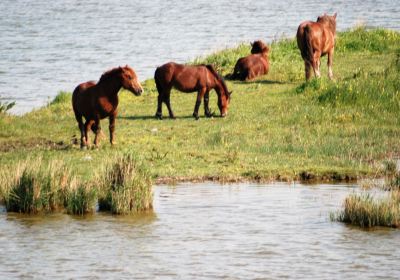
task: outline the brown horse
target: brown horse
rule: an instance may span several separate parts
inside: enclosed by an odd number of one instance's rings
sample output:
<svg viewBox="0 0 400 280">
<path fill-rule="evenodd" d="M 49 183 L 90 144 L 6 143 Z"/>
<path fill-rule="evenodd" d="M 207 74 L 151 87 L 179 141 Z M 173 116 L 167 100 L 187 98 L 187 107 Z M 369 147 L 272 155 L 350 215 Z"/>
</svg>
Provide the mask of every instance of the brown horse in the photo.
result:
<svg viewBox="0 0 400 280">
<path fill-rule="evenodd" d="M 118 67 L 105 72 L 97 83 L 91 81 L 80 84 L 74 90 L 72 98 L 72 104 L 76 119 L 78 123 L 81 134 L 81 148 L 88 146 L 89 142 L 88 132 L 90 128 L 95 134 L 94 144 L 98 147 L 99 141 L 99 136 L 101 131 L 100 124 L 100 120 L 109 117 L 110 144 L 115 144 L 114 138 L 115 120 L 117 115 L 118 97 L 118 92 L 122 87 L 132 92 L 137 96 L 141 95 L 143 90 L 133 69 L 128 66 L 124 67 Z M 87 121 L 83 124 L 82 116 Z"/>
<path fill-rule="evenodd" d="M 269 62 L 268 58 L 269 48 L 264 42 L 260 41 L 256 41 L 252 44 L 251 55 L 241 58 L 237 62 L 235 66 L 233 74 L 231 76 L 232 79 L 238 79 L 243 81 L 247 81 L 252 80 L 257 77 L 267 74 L 269 70 Z"/>
<path fill-rule="evenodd" d="M 337 14 L 336 13 L 332 16 L 327 15 L 319 16 L 317 22 L 307 21 L 300 24 L 297 33 L 297 44 L 301 52 L 301 55 L 305 63 L 305 72 L 306 80 L 309 80 L 311 76 L 311 66 L 313 69 L 315 77 L 320 77 L 320 57 L 328 54 L 328 76 L 331 80 L 333 76 L 332 68 L 336 29 L 336 18 Z"/>
<path fill-rule="evenodd" d="M 210 117 L 213 115 L 210 110 L 209 105 L 209 91 L 215 89 L 218 96 L 218 106 L 222 117 L 227 115 L 231 92 L 229 92 L 224 81 L 211 65 L 188 66 L 171 62 L 169 62 L 157 68 L 154 77 L 159 96 L 158 94 L 158 103 L 156 115 L 156 118 L 162 119 L 162 103 L 164 102 L 168 109 L 170 118 L 175 118 L 174 114 L 171 108 L 170 101 L 170 93 L 172 88 L 176 88 L 178 90 L 186 93 L 195 92 L 197 91 L 197 99 L 195 105 L 193 116 L 197 119 L 199 118 L 198 111 L 202 100 L 204 97 L 204 102 L 205 116 Z"/>
</svg>

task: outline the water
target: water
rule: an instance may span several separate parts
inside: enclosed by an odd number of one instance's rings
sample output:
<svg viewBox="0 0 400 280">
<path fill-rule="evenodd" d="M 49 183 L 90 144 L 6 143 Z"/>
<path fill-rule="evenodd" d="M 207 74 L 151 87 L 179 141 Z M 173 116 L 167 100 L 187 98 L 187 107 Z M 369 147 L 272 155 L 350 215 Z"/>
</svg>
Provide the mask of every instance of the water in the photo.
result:
<svg viewBox="0 0 400 280">
<path fill-rule="evenodd" d="M 106 214 L 98 214 L 85 218 L 78 218 L 61 214 L 44 217 L 0 213 L 0 279 L 29 278 L 50 279 L 54 278 L 155 279 L 266 279 L 286 278 L 302 279 L 400 279 L 400 269 L 398 263 L 400 256 L 400 230 L 388 229 L 364 230 L 329 221 L 329 213 L 340 209 L 345 195 L 359 190 L 350 186 L 324 185 L 312 186 L 279 184 L 267 185 L 249 185 L 245 184 L 224 186 L 205 184 L 193 185 L 188 184 L 175 187 L 160 186 L 155 188 L 155 205 L 154 213 L 130 217 L 117 217 Z"/>
<path fill-rule="evenodd" d="M 400 30 L 400 3 L 396 0 L 317 1 L 313 0 L 293 1 L 260 0 L 256 1 L 207 0 L 185 1 L 173 0 L 169 1 L 155 0 L 151 1 L 93 0 L 82 1 L 76 0 L 60 0 L 56 1 L 38 0 L 1 0 L 0 8 L 0 101 L 17 101 L 17 106 L 13 109 L 13 113 L 22 113 L 45 104 L 61 90 L 72 91 L 78 83 L 89 80 L 97 80 L 104 71 L 115 66 L 129 64 L 135 68 L 141 80 L 152 77 L 156 67 L 168 61 L 184 62 L 240 42 L 261 39 L 268 41 L 282 36 L 293 37 L 300 22 L 304 20 L 313 19 L 324 12 L 333 13 L 338 11 L 338 30 L 347 29 L 361 23 Z"/>
</svg>

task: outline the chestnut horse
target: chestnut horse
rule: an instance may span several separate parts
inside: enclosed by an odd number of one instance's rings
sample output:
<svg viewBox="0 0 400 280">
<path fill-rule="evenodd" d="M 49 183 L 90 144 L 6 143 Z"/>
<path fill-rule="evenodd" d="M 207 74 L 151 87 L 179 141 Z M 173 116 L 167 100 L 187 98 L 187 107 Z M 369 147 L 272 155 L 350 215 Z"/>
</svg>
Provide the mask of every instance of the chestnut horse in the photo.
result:
<svg viewBox="0 0 400 280">
<path fill-rule="evenodd" d="M 72 104 L 76 119 L 78 123 L 81 134 L 81 148 L 88 146 L 89 142 L 88 132 L 90 128 L 95 134 L 94 144 L 98 147 L 99 141 L 99 135 L 101 131 L 100 124 L 100 120 L 109 117 L 110 144 L 115 144 L 114 138 L 115 120 L 117 115 L 118 97 L 118 93 L 121 88 L 127 89 L 132 92 L 137 96 L 141 95 L 143 90 L 133 69 L 128 66 L 123 67 L 118 67 L 105 72 L 97 83 L 91 81 L 79 84 L 74 90 L 72 98 Z M 84 117 L 86 122 L 83 123 L 82 117 Z"/>
<path fill-rule="evenodd" d="M 171 108 L 170 101 L 170 93 L 172 88 L 176 88 L 178 90 L 186 93 L 195 92 L 197 91 L 197 99 L 195 105 L 193 116 L 197 119 L 199 118 L 198 111 L 202 100 L 204 97 L 204 106 L 205 114 L 208 118 L 212 116 L 209 106 L 209 91 L 215 89 L 218 96 L 218 106 L 222 117 L 227 115 L 231 92 L 229 92 L 225 83 L 225 82 L 215 70 L 212 65 L 208 65 L 188 66 L 171 62 L 169 62 L 157 68 L 154 77 L 159 96 L 158 94 L 158 103 L 156 115 L 156 118 L 162 119 L 162 103 L 164 102 L 168 109 L 170 118 L 175 118 L 174 114 Z"/>
<path fill-rule="evenodd" d="M 309 80 L 311 76 L 311 66 L 313 69 L 315 77 L 320 77 L 320 57 L 328 54 L 328 76 L 331 80 L 333 77 L 333 73 L 332 68 L 336 29 L 336 18 L 337 14 L 336 13 L 332 16 L 327 15 L 319 16 L 317 22 L 307 21 L 300 24 L 297 31 L 297 44 L 301 52 L 301 55 L 305 63 L 305 72 L 306 80 Z"/>
<path fill-rule="evenodd" d="M 251 55 L 241 58 L 237 62 L 235 66 L 233 74 L 231 76 L 232 79 L 238 79 L 243 81 L 247 81 L 252 80 L 257 77 L 267 74 L 269 70 L 269 62 L 268 58 L 269 48 L 264 42 L 260 41 L 256 41 L 252 44 Z"/>
</svg>

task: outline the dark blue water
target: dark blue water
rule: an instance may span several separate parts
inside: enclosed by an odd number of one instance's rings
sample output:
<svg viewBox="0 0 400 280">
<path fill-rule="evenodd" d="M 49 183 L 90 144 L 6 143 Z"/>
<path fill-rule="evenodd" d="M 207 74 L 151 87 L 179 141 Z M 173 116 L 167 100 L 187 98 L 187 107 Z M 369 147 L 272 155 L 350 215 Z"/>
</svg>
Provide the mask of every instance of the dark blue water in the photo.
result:
<svg viewBox="0 0 400 280">
<path fill-rule="evenodd" d="M 370 1 L 317 1 L 313 0 L 295 1 L 277 1 L 273 0 L 243 1 L 221 0 L 207 1 L 203 0 L 187 1 L 172 0 L 168 1 L 155 0 L 151 1 L 89 0 L 85 1 L 73 0 L 59 0 L 55 1 L 39 0 L 1 0 L 0 5 L 0 101 L 18 101 L 13 113 L 26 112 L 47 102 L 61 90 L 72 91 L 78 83 L 88 80 L 97 80 L 104 71 L 115 66 L 129 64 L 135 68 L 141 80 L 152 77 L 155 67 L 169 61 L 184 62 L 229 46 L 234 46 L 240 42 L 261 39 L 268 41 L 284 36 L 293 37 L 300 21 L 314 19 L 320 14 L 338 12 L 338 30 L 348 29 L 358 24 L 396 29 L 400 29 L 400 2 L 396 0 Z"/>
</svg>

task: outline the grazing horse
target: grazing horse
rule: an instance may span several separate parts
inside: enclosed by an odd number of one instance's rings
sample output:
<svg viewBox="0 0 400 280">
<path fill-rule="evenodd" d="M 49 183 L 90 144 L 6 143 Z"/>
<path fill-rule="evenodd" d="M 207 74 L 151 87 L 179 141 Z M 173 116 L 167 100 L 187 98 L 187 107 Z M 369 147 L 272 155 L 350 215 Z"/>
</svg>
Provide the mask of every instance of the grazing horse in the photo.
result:
<svg viewBox="0 0 400 280">
<path fill-rule="evenodd" d="M 238 79 L 243 81 L 247 81 L 252 80 L 257 77 L 267 74 L 269 70 L 269 62 L 268 58 L 269 48 L 264 42 L 260 41 L 256 41 L 252 44 L 251 55 L 244 57 L 240 58 L 237 62 L 235 66 L 233 74 L 231 76 L 232 79 Z"/>
<path fill-rule="evenodd" d="M 164 102 L 168 109 L 170 118 L 175 118 L 174 114 L 171 108 L 170 101 L 170 93 L 172 88 L 176 88 L 178 90 L 186 93 L 197 92 L 197 99 L 195 105 L 193 116 L 197 119 L 199 118 L 198 111 L 202 100 L 204 97 L 204 104 L 205 116 L 210 117 L 213 115 L 210 110 L 209 105 L 209 91 L 215 89 L 218 96 L 218 105 L 222 118 L 227 115 L 231 92 L 229 92 L 225 83 L 225 82 L 216 71 L 212 65 L 208 65 L 188 66 L 171 62 L 169 62 L 157 68 L 154 77 L 159 96 L 158 94 L 158 103 L 156 115 L 156 118 L 162 119 L 162 103 Z"/>
<path fill-rule="evenodd" d="M 123 67 L 118 67 L 105 72 L 97 83 L 91 81 L 79 84 L 74 90 L 72 98 L 72 104 L 76 119 L 78 123 L 81 134 L 81 148 L 88 146 L 89 142 L 88 132 L 90 128 L 95 134 L 94 144 L 98 147 L 99 141 L 99 135 L 101 131 L 100 124 L 100 120 L 109 117 L 110 144 L 115 144 L 114 138 L 115 120 L 117 115 L 118 97 L 118 93 L 121 88 L 127 89 L 132 92 L 137 96 L 141 95 L 143 90 L 134 70 L 128 66 Z M 83 124 L 82 116 L 87 121 Z"/>
<path fill-rule="evenodd" d="M 318 17 L 317 22 L 307 21 L 300 24 L 297 31 L 297 44 L 301 52 L 301 55 L 305 63 L 305 72 L 306 80 L 309 80 L 311 76 L 311 66 L 313 69 L 315 77 L 320 77 L 320 57 L 328 54 L 328 76 L 331 80 L 333 77 L 332 66 L 335 41 L 336 27 L 336 19 L 337 13 L 331 16 L 325 14 Z"/>
</svg>

